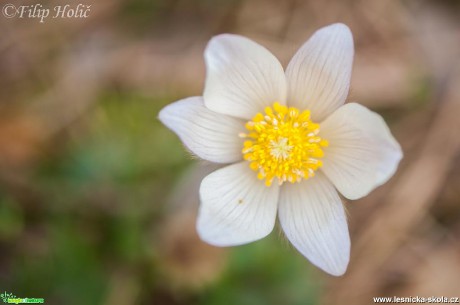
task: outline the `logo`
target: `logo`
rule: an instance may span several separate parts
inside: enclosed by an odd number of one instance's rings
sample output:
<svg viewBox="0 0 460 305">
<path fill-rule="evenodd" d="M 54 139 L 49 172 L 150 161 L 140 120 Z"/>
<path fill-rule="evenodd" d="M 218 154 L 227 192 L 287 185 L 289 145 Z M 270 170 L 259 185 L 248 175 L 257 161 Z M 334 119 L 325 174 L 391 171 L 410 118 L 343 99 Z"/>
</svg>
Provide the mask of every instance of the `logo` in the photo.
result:
<svg viewBox="0 0 460 305">
<path fill-rule="evenodd" d="M 13 304 L 33 303 L 44 303 L 44 299 L 42 298 L 19 298 L 14 295 L 15 294 L 5 292 L 1 294 L 0 293 L 0 297 L 4 303 Z"/>
<path fill-rule="evenodd" d="M 10 298 L 16 298 L 16 296 L 11 293 L 4 292 L 4 294 L 3 292 L 0 296 L 3 301 L 3 302 L 7 303 L 7 300 Z"/>
</svg>

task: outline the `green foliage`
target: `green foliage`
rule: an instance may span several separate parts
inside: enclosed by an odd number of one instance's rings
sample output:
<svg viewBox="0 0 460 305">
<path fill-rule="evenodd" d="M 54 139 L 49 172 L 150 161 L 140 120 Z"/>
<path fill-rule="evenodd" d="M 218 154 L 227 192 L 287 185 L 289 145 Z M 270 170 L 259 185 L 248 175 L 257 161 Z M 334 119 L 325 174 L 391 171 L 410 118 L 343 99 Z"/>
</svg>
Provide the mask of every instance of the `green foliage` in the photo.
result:
<svg viewBox="0 0 460 305">
<path fill-rule="evenodd" d="M 31 297 L 44 298 L 47 304 L 106 304 L 113 292 L 119 290 L 112 287 L 114 278 L 129 283 L 139 294 L 132 297 L 131 303 L 154 304 L 254 304 L 315 304 L 319 283 L 311 281 L 311 267 L 308 262 L 273 234 L 271 238 L 250 245 L 234 248 L 224 273 L 208 286 L 192 290 L 177 290 L 159 271 L 163 263 L 157 254 L 160 244 L 156 237 L 161 230 L 167 208 L 166 202 L 175 183 L 191 160 L 177 137 L 157 120 L 159 110 L 174 99 L 151 98 L 128 93 L 112 93 L 104 95 L 91 111 L 84 118 L 69 129 L 65 136 L 57 140 L 51 154 L 43 159 L 32 175 L 34 194 L 27 202 L 17 196 L 8 196 L 7 192 L 0 196 L 0 239 L 8 246 L 9 268 L 2 277 L 1 288 L 7 289 L 19 297 Z"/>
<path fill-rule="evenodd" d="M 23 230 L 24 222 L 23 216 L 22 212 L 20 208 L 15 202 L 8 198 L 0 198 L 0 241 L 12 241 L 16 239 Z"/>
<path fill-rule="evenodd" d="M 284 244 L 276 234 L 271 234 L 270 236 L 260 241 L 233 249 L 231 258 L 227 270 L 221 280 L 206 293 L 201 300 L 201 304 L 206 305 L 217 304 L 222 305 L 245 304 L 258 305 L 283 304 L 302 305 L 315 304 L 319 294 L 320 282 L 312 277 L 312 266 L 297 252 L 285 243 Z"/>
</svg>

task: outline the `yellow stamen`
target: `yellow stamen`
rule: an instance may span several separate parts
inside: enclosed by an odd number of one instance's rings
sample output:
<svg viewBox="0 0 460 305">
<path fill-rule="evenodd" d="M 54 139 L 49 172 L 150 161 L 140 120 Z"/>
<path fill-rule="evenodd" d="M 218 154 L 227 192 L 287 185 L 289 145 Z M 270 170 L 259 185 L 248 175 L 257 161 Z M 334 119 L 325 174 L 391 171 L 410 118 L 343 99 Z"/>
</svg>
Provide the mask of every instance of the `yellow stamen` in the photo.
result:
<svg viewBox="0 0 460 305">
<path fill-rule="evenodd" d="M 265 179 L 265 186 L 271 186 L 273 179 L 277 178 L 279 185 L 287 181 L 294 183 L 314 176 L 316 170 L 323 165 L 320 159 L 325 155 L 321 147 L 328 147 L 328 141 L 318 136 L 320 125 L 312 122 L 310 118 L 310 111 L 306 110 L 301 112 L 297 108 L 285 106 L 275 102 L 272 107 L 265 107 L 265 114 L 258 113 L 253 117 L 252 121 L 247 122 L 245 126 L 249 132 L 240 134 L 241 137 L 246 138 L 242 151 L 244 159 L 249 161 L 249 167 L 254 171 L 258 172 L 257 177 L 262 180 Z"/>
</svg>

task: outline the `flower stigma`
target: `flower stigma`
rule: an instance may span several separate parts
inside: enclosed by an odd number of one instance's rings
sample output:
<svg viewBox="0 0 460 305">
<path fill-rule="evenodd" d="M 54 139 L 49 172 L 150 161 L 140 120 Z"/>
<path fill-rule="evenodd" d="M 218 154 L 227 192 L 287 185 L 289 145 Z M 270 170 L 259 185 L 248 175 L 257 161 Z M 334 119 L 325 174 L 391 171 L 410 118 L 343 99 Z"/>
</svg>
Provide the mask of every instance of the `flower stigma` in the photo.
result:
<svg viewBox="0 0 460 305">
<path fill-rule="evenodd" d="M 323 165 L 320 159 L 324 156 L 323 147 L 328 147 L 328 141 L 318 136 L 320 125 L 311 121 L 309 109 L 301 112 L 295 107 L 288 107 L 275 102 L 272 107 L 265 107 L 265 114 L 257 113 L 245 126 L 249 133 L 241 133 L 240 136 L 247 139 L 242 150 L 244 159 L 250 162 L 249 167 L 258 173 L 257 177 L 261 180 L 265 179 L 265 185 L 270 186 L 273 180 L 277 177 L 279 185 L 287 181 L 294 183 L 314 176 L 317 169 Z"/>
</svg>

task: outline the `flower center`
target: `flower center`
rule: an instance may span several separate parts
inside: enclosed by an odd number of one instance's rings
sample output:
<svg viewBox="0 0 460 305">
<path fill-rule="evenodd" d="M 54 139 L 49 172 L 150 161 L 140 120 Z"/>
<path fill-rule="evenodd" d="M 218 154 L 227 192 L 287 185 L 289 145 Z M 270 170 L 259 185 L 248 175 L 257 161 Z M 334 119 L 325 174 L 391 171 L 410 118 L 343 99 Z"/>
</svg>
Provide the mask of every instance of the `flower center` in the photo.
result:
<svg viewBox="0 0 460 305">
<path fill-rule="evenodd" d="M 320 159 L 324 154 L 322 148 L 327 146 L 328 142 L 318 136 L 320 125 L 311 121 L 309 109 L 301 112 L 296 108 L 283 106 L 276 102 L 273 106 L 265 108 L 265 115 L 261 113 L 257 113 L 251 121 L 247 122 L 245 126 L 249 133 L 239 135 L 246 139 L 242 152 L 245 160 L 250 161 L 249 167 L 258 173 L 257 177 L 262 180 L 265 179 L 266 186 L 271 186 L 273 179 L 277 178 L 280 185 L 286 181 L 294 183 L 314 176 L 317 169 L 323 165 Z"/>
</svg>

